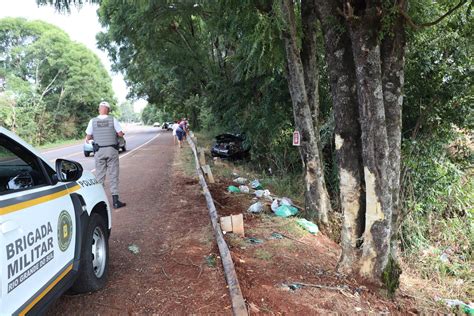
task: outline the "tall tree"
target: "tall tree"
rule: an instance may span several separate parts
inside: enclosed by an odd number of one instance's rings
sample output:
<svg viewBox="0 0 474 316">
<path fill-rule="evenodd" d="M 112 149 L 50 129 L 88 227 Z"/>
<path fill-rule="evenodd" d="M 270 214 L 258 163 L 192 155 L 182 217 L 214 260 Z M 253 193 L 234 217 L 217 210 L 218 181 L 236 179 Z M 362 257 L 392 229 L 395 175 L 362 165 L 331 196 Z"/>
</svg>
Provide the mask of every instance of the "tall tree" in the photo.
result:
<svg viewBox="0 0 474 316">
<path fill-rule="evenodd" d="M 303 163 L 305 184 L 305 207 L 309 216 L 315 215 L 319 225 L 327 227 L 329 223 L 328 214 L 331 210 L 330 198 L 327 191 L 321 154 L 318 122 L 319 102 L 317 91 L 319 77 L 317 70 L 314 25 L 316 21 L 314 5 L 306 1 L 302 2 L 302 11 L 304 28 L 306 37 L 302 38 L 304 43 L 302 52 L 298 47 L 297 26 L 294 4 L 292 0 L 283 0 L 281 4 L 282 14 L 286 27 L 282 32 L 285 47 L 288 72 L 288 84 L 292 100 L 294 117 L 296 128 L 301 134 L 301 141 L 300 152 Z M 303 57 L 305 68 L 301 57 Z"/>
</svg>

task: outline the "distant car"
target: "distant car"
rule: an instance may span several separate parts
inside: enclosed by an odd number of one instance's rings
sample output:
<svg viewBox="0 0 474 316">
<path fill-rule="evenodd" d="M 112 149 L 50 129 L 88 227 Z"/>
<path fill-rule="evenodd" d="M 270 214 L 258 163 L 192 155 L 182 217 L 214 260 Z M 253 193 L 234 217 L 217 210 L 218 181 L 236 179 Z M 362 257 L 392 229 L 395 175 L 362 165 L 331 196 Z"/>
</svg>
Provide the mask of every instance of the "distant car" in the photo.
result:
<svg viewBox="0 0 474 316">
<path fill-rule="evenodd" d="M 164 122 L 161 128 L 166 130 L 171 131 L 172 129 L 172 125 L 175 123 L 171 122 Z"/>
<path fill-rule="evenodd" d="M 211 149 L 211 154 L 213 157 L 217 157 L 236 160 L 241 159 L 246 159 L 250 158 L 250 147 L 245 144 L 245 137 L 239 134 L 235 134 L 225 133 L 215 137 L 215 141 Z"/>
<path fill-rule="evenodd" d="M 83 146 L 84 155 L 85 157 L 89 157 L 92 152 L 93 154 L 93 140 L 89 143 L 85 142 Z M 126 150 L 126 141 L 124 137 L 120 137 L 118 138 L 119 146 L 119 151 L 125 152 Z"/>
<path fill-rule="evenodd" d="M 159 127 L 162 125 L 158 122 L 155 122 L 153 125 L 153 127 Z"/>
</svg>

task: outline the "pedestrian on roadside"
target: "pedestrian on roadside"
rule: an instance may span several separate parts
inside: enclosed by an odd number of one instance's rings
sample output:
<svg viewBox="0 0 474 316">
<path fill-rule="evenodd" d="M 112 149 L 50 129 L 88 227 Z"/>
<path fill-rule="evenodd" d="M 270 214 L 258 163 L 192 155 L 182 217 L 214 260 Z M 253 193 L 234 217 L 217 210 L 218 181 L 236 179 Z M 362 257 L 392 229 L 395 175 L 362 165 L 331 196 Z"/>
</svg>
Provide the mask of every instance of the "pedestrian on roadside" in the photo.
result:
<svg viewBox="0 0 474 316">
<path fill-rule="evenodd" d="M 184 132 L 184 134 L 183 139 L 186 140 L 187 132 L 187 122 L 185 118 L 183 118 L 179 123 L 179 125 Z"/>
<path fill-rule="evenodd" d="M 176 136 L 178 139 L 179 147 L 182 148 L 182 144 L 184 138 L 185 139 L 186 132 L 185 131 L 181 125 L 182 124 L 178 124 L 178 128 L 176 130 Z"/>
<path fill-rule="evenodd" d="M 175 120 L 173 125 L 172 126 L 173 135 L 174 143 L 175 145 L 177 141 L 177 138 L 176 131 L 179 126 L 178 122 L 179 121 Z"/>
<path fill-rule="evenodd" d="M 98 106 L 99 115 L 89 121 L 86 131 L 86 142 L 93 140 L 94 155 L 96 171 L 96 177 L 99 183 L 103 184 L 108 172 L 111 194 L 112 192 L 113 208 L 119 208 L 127 205 L 119 200 L 119 156 L 118 137 L 124 137 L 124 132 L 118 120 L 109 114 L 110 110 L 110 106 L 108 102 L 102 101 Z"/>
</svg>

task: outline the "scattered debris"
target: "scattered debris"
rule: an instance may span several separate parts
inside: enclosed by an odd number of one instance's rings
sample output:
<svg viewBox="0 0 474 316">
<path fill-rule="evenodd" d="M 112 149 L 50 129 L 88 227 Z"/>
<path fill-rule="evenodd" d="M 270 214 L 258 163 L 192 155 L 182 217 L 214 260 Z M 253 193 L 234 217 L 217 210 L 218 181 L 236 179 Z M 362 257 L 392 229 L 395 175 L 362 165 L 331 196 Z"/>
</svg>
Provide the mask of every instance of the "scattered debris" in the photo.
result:
<svg viewBox="0 0 474 316">
<path fill-rule="evenodd" d="M 271 194 L 269 190 L 256 190 L 255 193 L 256 197 L 259 198 L 265 197 L 269 197 Z"/>
<path fill-rule="evenodd" d="M 134 254 L 138 254 L 140 252 L 140 248 L 135 244 L 132 244 L 128 246 L 128 250 Z"/>
<path fill-rule="evenodd" d="M 280 205 L 274 212 L 276 216 L 283 217 L 287 217 L 295 215 L 298 213 L 298 209 L 292 206 L 284 205 Z"/>
<path fill-rule="evenodd" d="M 217 265 L 217 259 L 215 254 L 211 254 L 207 256 L 206 255 L 205 259 L 207 266 L 211 268 L 215 268 Z"/>
<path fill-rule="evenodd" d="M 282 239 L 285 237 L 281 234 L 276 232 L 274 232 L 270 235 L 272 236 L 268 238 L 270 239 Z"/>
<path fill-rule="evenodd" d="M 240 189 L 237 187 L 232 185 L 228 187 L 228 192 L 235 193 L 240 193 Z"/>
<path fill-rule="evenodd" d="M 286 286 L 291 290 L 296 291 L 298 289 L 302 288 L 303 286 L 297 283 L 291 283 L 293 284 L 284 285 Z"/>
<path fill-rule="evenodd" d="M 248 181 L 248 179 L 241 177 L 239 177 L 233 180 L 234 182 L 239 184 L 242 185 L 246 184 Z"/>
<path fill-rule="evenodd" d="M 283 205 L 295 207 L 295 206 L 292 201 L 292 200 L 286 197 L 282 197 L 284 198 L 279 199 L 281 198 L 274 199 L 271 205 L 271 208 L 273 212 L 276 212 L 277 208 Z"/>
<path fill-rule="evenodd" d="M 252 311 L 254 313 L 259 313 L 260 311 L 260 310 L 254 303 L 250 303 L 249 306 L 250 311 Z"/>
<path fill-rule="evenodd" d="M 444 299 L 444 301 L 448 307 L 453 308 L 458 308 L 462 309 L 463 312 L 469 315 L 474 315 L 474 304 L 472 303 L 469 304 L 469 305 L 457 299 Z"/>
<path fill-rule="evenodd" d="M 239 188 L 240 192 L 245 193 L 250 193 L 250 191 L 249 187 L 245 185 L 243 185 L 239 186 Z"/>
<path fill-rule="evenodd" d="M 251 182 L 251 187 L 256 190 L 262 190 L 263 188 L 263 187 L 259 181 L 259 180 L 256 179 Z"/>
<path fill-rule="evenodd" d="M 312 222 L 307 220 L 303 218 L 297 220 L 297 223 L 301 226 L 306 230 L 312 234 L 317 234 L 319 231 L 319 229 L 317 225 Z"/>
<path fill-rule="evenodd" d="M 253 244 L 260 244 L 264 242 L 263 240 L 253 237 L 247 237 L 245 240 L 250 243 Z"/>
<path fill-rule="evenodd" d="M 234 215 L 222 217 L 220 218 L 220 222 L 221 228 L 224 234 L 227 232 L 231 232 L 238 235 L 242 237 L 244 236 L 243 215 L 244 214 L 237 214 L 239 215 Z"/>
<path fill-rule="evenodd" d="M 256 202 L 249 207 L 247 211 L 251 213 L 260 213 L 264 210 L 264 206 L 263 203 L 259 202 Z"/>
</svg>

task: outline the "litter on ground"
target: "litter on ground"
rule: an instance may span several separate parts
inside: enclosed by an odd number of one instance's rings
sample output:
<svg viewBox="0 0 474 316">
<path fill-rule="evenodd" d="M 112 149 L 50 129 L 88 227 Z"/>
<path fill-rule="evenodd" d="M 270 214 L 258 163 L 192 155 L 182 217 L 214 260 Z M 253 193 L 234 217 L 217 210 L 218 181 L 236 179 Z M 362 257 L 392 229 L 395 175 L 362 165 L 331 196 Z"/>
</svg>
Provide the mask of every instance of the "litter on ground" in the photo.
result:
<svg viewBox="0 0 474 316">
<path fill-rule="evenodd" d="M 227 192 L 236 193 L 240 193 L 240 189 L 237 187 L 232 185 L 230 186 L 229 186 L 227 190 L 229 191 Z"/>
<path fill-rule="evenodd" d="M 251 213 L 260 213 L 264 210 L 264 206 L 263 203 L 259 202 L 256 202 L 249 207 L 247 211 Z"/>
<path fill-rule="evenodd" d="M 301 226 L 306 230 L 312 234 L 316 234 L 320 231 L 319 230 L 318 226 L 314 223 L 303 218 L 297 220 L 297 223 Z"/>
<path fill-rule="evenodd" d="M 281 217 L 287 217 L 295 215 L 298 213 L 298 209 L 292 206 L 285 205 L 281 205 L 274 211 L 275 215 Z"/>
<path fill-rule="evenodd" d="M 138 254 L 140 252 L 140 248 L 136 245 L 134 244 L 132 244 L 128 246 L 128 250 L 134 254 Z"/>
</svg>

